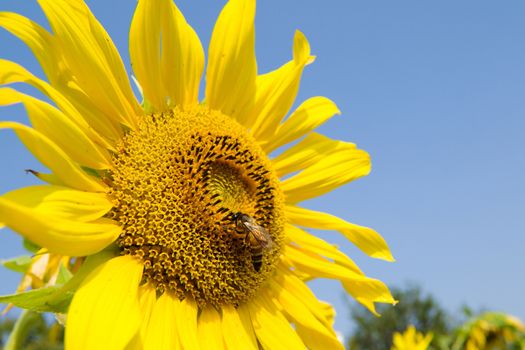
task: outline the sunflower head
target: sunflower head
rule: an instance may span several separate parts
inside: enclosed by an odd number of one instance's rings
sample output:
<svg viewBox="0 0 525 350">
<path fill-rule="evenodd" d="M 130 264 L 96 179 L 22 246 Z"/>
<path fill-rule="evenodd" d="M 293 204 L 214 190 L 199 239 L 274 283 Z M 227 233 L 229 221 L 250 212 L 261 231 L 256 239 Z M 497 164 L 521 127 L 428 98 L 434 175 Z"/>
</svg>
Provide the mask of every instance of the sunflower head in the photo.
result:
<svg viewBox="0 0 525 350">
<path fill-rule="evenodd" d="M 219 112 L 198 106 L 187 109 L 175 108 L 169 111 L 151 115 L 143 119 L 136 129 L 129 132 L 118 144 L 113 160 L 113 170 L 106 174 L 105 180 L 109 185 L 108 193 L 115 205 L 108 216 L 121 224 L 122 232 L 116 242 L 122 253 L 138 257 L 144 265 L 143 283 L 151 283 L 160 294 L 169 290 L 182 299 L 189 295 L 202 306 L 209 304 L 218 306 L 226 304 L 238 305 L 251 298 L 275 268 L 280 254 L 284 233 L 283 198 L 277 178 L 266 155 L 241 125 Z M 251 218 L 269 234 L 272 244 L 265 249 L 252 249 L 249 239 L 251 235 L 250 228 L 239 227 L 237 213 L 241 213 Z M 253 259 L 261 255 L 261 266 L 254 266 Z"/>
</svg>

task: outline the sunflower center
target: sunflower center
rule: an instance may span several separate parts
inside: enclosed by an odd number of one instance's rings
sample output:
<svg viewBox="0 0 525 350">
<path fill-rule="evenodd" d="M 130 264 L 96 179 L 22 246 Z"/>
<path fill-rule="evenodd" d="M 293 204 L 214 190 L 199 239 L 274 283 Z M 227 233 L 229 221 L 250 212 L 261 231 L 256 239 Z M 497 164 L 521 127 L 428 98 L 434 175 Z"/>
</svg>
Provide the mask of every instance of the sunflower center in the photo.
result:
<svg viewBox="0 0 525 350">
<path fill-rule="evenodd" d="M 110 195 L 116 202 L 110 216 L 122 225 L 123 231 L 117 241 L 122 253 L 138 257 L 144 264 L 143 283 L 151 283 L 159 293 L 172 291 L 181 299 L 191 295 L 200 305 L 239 304 L 249 299 L 273 271 L 279 258 L 283 237 L 284 218 L 282 212 L 282 195 L 277 177 L 271 170 L 271 165 L 264 152 L 237 122 L 218 112 L 201 107 L 186 110 L 177 108 L 165 113 L 152 115 L 144 119 L 139 127 L 125 136 L 118 146 L 118 152 L 114 157 L 114 167 L 107 180 L 111 185 Z"/>
</svg>

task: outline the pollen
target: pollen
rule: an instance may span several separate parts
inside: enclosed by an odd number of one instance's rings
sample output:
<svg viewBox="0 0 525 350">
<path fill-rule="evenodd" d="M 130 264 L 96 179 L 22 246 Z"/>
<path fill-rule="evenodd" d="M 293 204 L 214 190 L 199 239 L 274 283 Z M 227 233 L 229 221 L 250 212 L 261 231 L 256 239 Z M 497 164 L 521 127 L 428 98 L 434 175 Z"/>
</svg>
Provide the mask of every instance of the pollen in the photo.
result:
<svg viewBox="0 0 525 350">
<path fill-rule="evenodd" d="M 108 215 L 122 225 L 123 231 L 117 241 L 121 254 L 135 256 L 144 263 L 143 282 L 154 286 L 158 293 L 173 292 L 181 299 L 191 296 L 200 305 L 239 305 L 252 297 L 274 271 L 281 254 L 284 232 L 283 197 L 278 180 L 266 155 L 243 127 L 232 119 L 218 112 L 200 106 L 187 109 L 176 108 L 167 112 L 147 116 L 135 130 L 131 131 L 121 140 L 113 157 L 113 169 L 105 180 L 110 186 L 109 194 L 114 202 L 114 208 Z M 238 213 L 245 214 L 268 233 L 272 244 L 255 252 L 250 242 L 248 229 L 239 231 Z M 254 265 L 254 253 L 261 253 L 262 264 L 257 269 Z"/>
</svg>

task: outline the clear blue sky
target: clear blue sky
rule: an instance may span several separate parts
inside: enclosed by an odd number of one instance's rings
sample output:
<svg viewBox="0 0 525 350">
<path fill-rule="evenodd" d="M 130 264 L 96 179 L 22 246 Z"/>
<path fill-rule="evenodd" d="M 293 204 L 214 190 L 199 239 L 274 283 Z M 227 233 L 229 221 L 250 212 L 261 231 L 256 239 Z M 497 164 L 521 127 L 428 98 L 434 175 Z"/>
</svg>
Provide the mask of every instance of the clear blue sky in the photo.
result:
<svg viewBox="0 0 525 350">
<path fill-rule="evenodd" d="M 350 221 L 377 229 L 387 240 L 397 260 L 394 264 L 370 259 L 334 233 L 321 234 L 354 258 L 366 273 L 395 286 L 414 280 L 434 295 L 448 310 L 455 311 L 463 304 L 508 312 L 525 320 L 525 258 L 525 73 L 525 2 L 520 0 L 494 1 L 483 0 L 397 1 L 326 1 L 285 0 L 260 0 L 257 9 L 256 36 L 259 71 L 264 72 L 274 68 L 290 58 L 294 29 L 300 29 L 308 37 L 318 60 L 304 71 L 298 102 L 315 95 L 324 95 L 334 100 L 343 112 L 320 129 L 329 136 L 354 142 L 371 153 L 373 162 L 372 174 L 326 196 L 306 203 L 308 207 L 332 212 Z M 35 182 L 23 170 L 27 168 L 41 169 L 10 132 L 1 131 L 0 142 L 2 169 L 0 173 L 0 193 Z M 111 1 L 93 0 L 87 2 L 113 38 L 125 61 L 129 63 L 127 35 L 135 1 L 125 0 Z M 214 22 L 224 1 L 180 0 L 178 4 L 207 47 Z M 336 329 L 346 333 L 351 327 L 340 287 L 333 282 L 315 282 L 313 286 L 318 296 L 335 304 L 338 311 Z M 0 32 L 0 57 L 20 62 L 33 72 L 42 73 L 27 48 L 4 32 Z M 2 0 L 0 10 L 13 10 L 45 23 L 34 1 Z M 0 237 L 0 258 L 21 254 L 19 238 L 4 229 Z M 17 276 L 0 269 L 0 294 L 13 290 Z M 23 108 L 11 107 L 0 110 L 1 119 L 25 120 Z"/>
</svg>

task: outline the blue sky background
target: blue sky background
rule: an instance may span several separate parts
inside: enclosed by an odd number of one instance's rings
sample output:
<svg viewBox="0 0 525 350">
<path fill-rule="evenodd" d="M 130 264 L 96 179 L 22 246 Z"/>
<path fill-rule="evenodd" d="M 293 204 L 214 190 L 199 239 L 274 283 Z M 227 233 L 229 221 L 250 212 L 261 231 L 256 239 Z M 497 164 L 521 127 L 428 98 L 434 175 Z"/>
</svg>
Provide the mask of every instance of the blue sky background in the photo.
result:
<svg viewBox="0 0 525 350">
<path fill-rule="evenodd" d="M 370 175 L 323 197 L 304 203 L 307 207 L 328 211 L 355 223 L 375 228 L 384 236 L 397 260 L 394 264 L 370 259 L 332 231 L 318 234 L 338 245 L 357 262 L 368 275 L 376 277 L 393 286 L 413 280 L 435 296 L 448 310 L 457 311 L 464 302 L 472 307 L 503 311 L 525 319 L 525 261 L 523 257 L 525 246 L 525 2 L 520 0 L 496 1 L 478 0 L 400 1 L 331 1 L 265 0 L 259 1 L 256 20 L 256 47 L 260 72 L 270 71 L 291 58 L 292 37 L 296 28 L 302 30 L 310 41 L 317 62 L 305 69 L 297 104 L 311 96 L 324 95 L 335 101 L 343 112 L 320 128 L 322 132 L 332 137 L 355 142 L 372 155 L 373 171 Z M 0 175 L 0 193 L 34 183 L 34 179 L 23 171 L 28 168 L 42 169 L 10 131 L 0 131 L 1 168 Z M 135 1 L 109 1 L 86 1 L 114 40 L 129 68 L 127 36 Z M 182 0 L 177 3 L 207 48 L 213 25 L 224 1 Z M 346 334 L 352 327 L 343 297 L 343 290 L 337 282 L 321 281 L 312 284 L 317 295 L 335 305 L 338 312 L 336 328 Z M 29 49 L 2 30 L 0 34 L 0 57 L 17 61 L 36 74 L 42 74 Z M 21 12 L 44 25 L 45 20 L 34 1 L 2 0 L 0 9 Z M 4 229 L 0 237 L 0 258 L 22 254 L 19 237 Z M 19 276 L 0 268 L 0 294 L 14 290 Z M 17 106 L 1 109 L 0 120 L 25 120 L 23 109 Z"/>
</svg>

